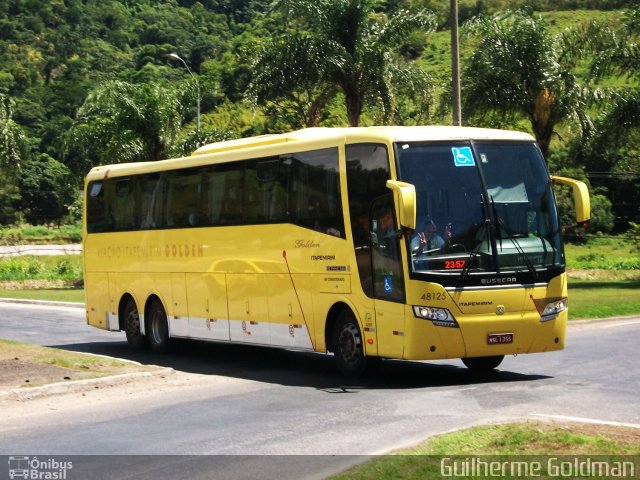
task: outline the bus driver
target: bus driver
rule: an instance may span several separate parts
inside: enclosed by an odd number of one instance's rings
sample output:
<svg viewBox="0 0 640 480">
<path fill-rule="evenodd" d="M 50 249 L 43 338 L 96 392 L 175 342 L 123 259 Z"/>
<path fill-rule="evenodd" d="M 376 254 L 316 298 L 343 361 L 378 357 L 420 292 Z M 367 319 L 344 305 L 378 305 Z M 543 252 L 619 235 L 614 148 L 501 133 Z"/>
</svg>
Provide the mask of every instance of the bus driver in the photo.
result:
<svg viewBox="0 0 640 480">
<path fill-rule="evenodd" d="M 437 234 L 437 228 L 433 220 L 428 219 L 425 222 L 423 229 L 414 236 L 411 241 L 410 248 L 413 255 L 416 255 L 424 253 L 431 254 L 445 245 L 445 240 Z M 449 223 L 445 228 L 444 234 L 448 242 L 451 237 L 451 226 Z"/>
</svg>

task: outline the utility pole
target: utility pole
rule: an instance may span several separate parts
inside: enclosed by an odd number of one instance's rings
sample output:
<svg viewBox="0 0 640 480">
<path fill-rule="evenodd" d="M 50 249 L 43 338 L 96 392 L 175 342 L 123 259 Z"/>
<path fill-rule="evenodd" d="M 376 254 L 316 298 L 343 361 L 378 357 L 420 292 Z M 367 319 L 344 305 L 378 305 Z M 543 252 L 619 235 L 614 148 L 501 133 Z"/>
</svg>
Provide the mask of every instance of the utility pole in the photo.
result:
<svg viewBox="0 0 640 480">
<path fill-rule="evenodd" d="M 451 54 L 452 76 L 452 88 L 453 110 L 453 125 L 458 126 L 462 125 L 461 102 L 460 71 L 459 68 L 459 45 L 458 22 L 458 9 L 457 0 L 450 0 L 450 13 L 451 35 Z"/>
</svg>

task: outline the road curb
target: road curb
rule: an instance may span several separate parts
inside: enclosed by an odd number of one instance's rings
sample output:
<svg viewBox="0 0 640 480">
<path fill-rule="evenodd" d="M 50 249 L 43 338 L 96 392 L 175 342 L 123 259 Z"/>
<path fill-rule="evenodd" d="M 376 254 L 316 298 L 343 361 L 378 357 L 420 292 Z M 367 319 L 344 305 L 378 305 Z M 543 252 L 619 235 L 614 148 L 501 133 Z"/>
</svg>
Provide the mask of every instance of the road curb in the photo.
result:
<svg viewBox="0 0 640 480">
<path fill-rule="evenodd" d="M 69 244 L 57 245 L 47 244 L 35 245 L 31 244 L 25 245 L 0 246 L 0 257 L 12 257 L 24 255 L 39 256 L 53 256 L 76 255 L 82 254 L 82 244 Z"/>
<path fill-rule="evenodd" d="M 19 402 L 72 393 L 81 393 L 103 387 L 111 387 L 120 385 L 147 378 L 163 377 L 172 375 L 176 373 L 174 369 L 169 367 L 163 367 L 153 371 L 135 372 L 89 379 L 53 383 L 35 387 L 16 388 L 0 392 L 0 401 L 19 401 Z"/>
<path fill-rule="evenodd" d="M 46 306 L 59 306 L 85 309 L 85 304 L 78 302 L 51 301 L 45 300 L 21 299 L 11 298 L 0 298 L 0 303 L 9 303 L 26 304 Z"/>
<path fill-rule="evenodd" d="M 568 321 L 568 326 L 574 325 L 575 326 L 587 325 L 591 324 L 612 322 L 621 321 L 636 320 L 640 318 L 640 316 L 636 314 L 636 315 L 621 316 L 589 319 L 585 319 L 573 320 Z"/>
</svg>

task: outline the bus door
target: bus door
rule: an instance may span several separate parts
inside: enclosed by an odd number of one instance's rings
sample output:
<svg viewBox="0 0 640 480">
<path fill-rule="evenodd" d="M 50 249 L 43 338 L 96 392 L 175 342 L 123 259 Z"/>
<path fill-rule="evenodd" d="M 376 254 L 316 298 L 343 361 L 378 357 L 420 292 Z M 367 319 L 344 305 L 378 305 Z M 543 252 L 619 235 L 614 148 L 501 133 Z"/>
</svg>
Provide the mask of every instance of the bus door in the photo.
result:
<svg viewBox="0 0 640 480">
<path fill-rule="evenodd" d="M 404 327 L 405 291 L 400 248 L 400 239 L 395 227 L 393 196 L 387 193 L 372 203 L 370 214 L 372 291 L 374 303 L 378 349 L 378 355 L 394 358 L 402 358 L 404 342 Z"/>
<path fill-rule="evenodd" d="M 391 236 L 386 239 L 383 230 L 388 220 L 388 213 L 393 220 L 393 196 L 385 184 L 390 178 L 390 169 L 388 149 L 384 144 L 364 143 L 345 146 L 348 201 L 351 230 L 358 275 L 362 292 L 357 301 L 358 314 L 362 321 L 367 354 L 401 358 L 403 353 L 404 313 L 404 284 L 399 256 L 399 241 Z"/>
</svg>

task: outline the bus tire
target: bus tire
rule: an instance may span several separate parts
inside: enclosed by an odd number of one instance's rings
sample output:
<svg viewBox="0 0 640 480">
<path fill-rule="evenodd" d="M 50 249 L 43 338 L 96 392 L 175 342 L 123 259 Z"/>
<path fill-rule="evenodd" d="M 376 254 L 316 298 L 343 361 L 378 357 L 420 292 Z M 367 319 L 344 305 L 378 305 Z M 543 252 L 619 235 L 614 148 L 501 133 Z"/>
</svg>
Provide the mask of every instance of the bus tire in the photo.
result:
<svg viewBox="0 0 640 480">
<path fill-rule="evenodd" d="M 481 372 L 485 372 L 493 370 L 500 365 L 504 358 L 502 354 L 501 356 L 477 357 L 461 358 L 464 365 L 472 371 Z"/>
<path fill-rule="evenodd" d="M 332 340 L 335 360 L 339 371 L 345 376 L 352 378 L 362 376 L 367 368 L 367 358 L 364 353 L 363 338 L 357 321 L 351 310 L 343 310 L 339 315 L 334 327 Z"/>
<path fill-rule="evenodd" d="M 145 336 L 141 333 L 140 324 L 140 316 L 135 302 L 133 298 L 129 297 L 126 302 L 123 309 L 124 327 L 127 341 L 130 347 L 138 349 L 142 348 L 146 342 Z"/>
<path fill-rule="evenodd" d="M 149 304 L 147 312 L 147 337 L 151 349 L 156 352 L 165 352 L 168 350 L 169 344 L 168 319 L 164 308 L 160 300 L 156 298 Z"/>
</svg>

